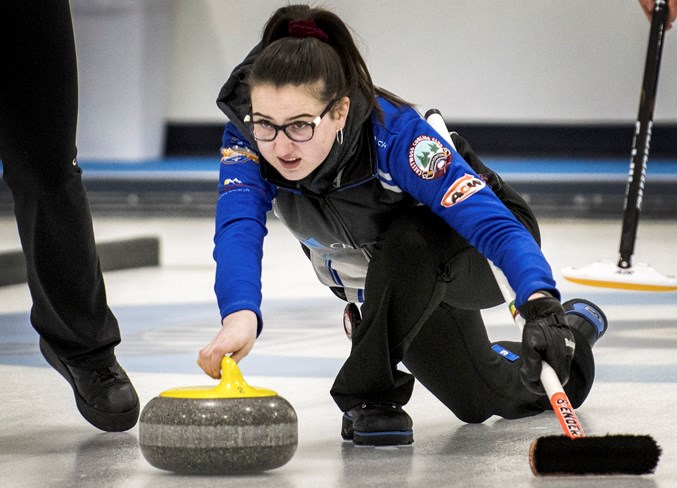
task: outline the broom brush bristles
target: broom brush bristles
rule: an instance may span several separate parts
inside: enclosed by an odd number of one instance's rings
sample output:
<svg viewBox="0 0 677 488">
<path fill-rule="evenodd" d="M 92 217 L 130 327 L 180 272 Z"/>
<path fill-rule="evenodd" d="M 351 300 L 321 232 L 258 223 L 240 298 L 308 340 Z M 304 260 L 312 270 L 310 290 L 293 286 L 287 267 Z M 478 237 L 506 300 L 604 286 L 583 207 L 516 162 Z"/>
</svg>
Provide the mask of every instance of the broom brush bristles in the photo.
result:
<svg viewBox="0 0 677 488">
<path fill-rule="evenodd" d="M 650 474 L 654 472 L 661 454 L 661 449 L 652 437 L 645 435 L 608 435 L 603 437 L 597 436 L 574 438 L 563 436 L 550 436 L 539 438 L 530 445 L 530 463 L 532 471 L 536 476 L 561 475 L 607 475 L 618 474 L 637 475 Z"/>
</svg>

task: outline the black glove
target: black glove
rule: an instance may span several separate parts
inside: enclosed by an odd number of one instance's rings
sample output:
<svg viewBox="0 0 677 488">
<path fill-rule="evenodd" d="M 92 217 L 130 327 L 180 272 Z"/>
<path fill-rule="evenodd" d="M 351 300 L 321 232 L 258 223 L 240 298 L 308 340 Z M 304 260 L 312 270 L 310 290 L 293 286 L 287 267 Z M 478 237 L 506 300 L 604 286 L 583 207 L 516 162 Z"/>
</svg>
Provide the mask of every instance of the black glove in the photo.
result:
<svg viewBox="0 0 677 488">
<path fill-rule="evenodd" d="M 569 380 L 570 369 L 575 349 L 575 343 L 573 335 L 566 321 L 565 313 L 558 299 L 550 297 L 542 297 L 525 302 L 519 309 L 520 314 L 526 321 L 523 331 L 522 340 L 522 351 L 523 361 L 520 371 L 521 380 L 531 392 L 544 395 L 544 389 L 540 382 L 540 376 L 542 368 L 541 361 L 545 361 L 554 369 L 563 385 Z"/>
</svg>

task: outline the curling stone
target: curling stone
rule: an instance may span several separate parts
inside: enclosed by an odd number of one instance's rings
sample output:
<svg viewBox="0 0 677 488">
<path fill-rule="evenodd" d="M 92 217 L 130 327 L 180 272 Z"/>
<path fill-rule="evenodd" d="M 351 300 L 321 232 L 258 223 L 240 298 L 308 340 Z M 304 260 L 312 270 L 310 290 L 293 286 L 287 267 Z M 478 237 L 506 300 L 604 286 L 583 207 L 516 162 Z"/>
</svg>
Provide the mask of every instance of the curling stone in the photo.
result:
<svg viewBox="0 0 677 488">
<path fill-rule="evenodd" d="M 176 388 L 162 392 L 145 406 L 141 414 L 139 425 L 139 441 L 142 454 L 149 463 L 157 468 L 178 473 L 218 474 L 229 474 L 259 472 L 280 467 L 289 461 L 296 451 L 298 439 L 297 415 L 290 403 L 274 391 L 251 386 L 246 383 L 236 363 L 229 357 L 224 357 L 222 364 L 222 379 L 217 386 L 190 387 Z"/>
</svg>

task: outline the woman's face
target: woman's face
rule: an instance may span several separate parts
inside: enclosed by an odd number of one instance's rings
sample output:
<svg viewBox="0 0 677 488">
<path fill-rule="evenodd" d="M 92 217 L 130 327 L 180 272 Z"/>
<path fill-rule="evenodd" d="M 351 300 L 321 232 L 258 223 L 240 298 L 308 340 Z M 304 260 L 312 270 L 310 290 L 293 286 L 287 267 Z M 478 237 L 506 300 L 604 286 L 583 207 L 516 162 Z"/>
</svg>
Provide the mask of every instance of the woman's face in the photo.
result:
<svg viewBox="0 0 677 488">
<path fill-rule="evenodd" d="M 333 103 L 315 128 L 311 139 L 304 142 L 297 142 L 291 139 L 284 130 L 279 130 L 272 141 L 257 141 L 260 154 L 286 179 L 292 181 L 301 180 L 318 168 L 328 155 L 336 139 L 336 133 L 345 126 L 350 102 L 349 97 L 344 97 Z M 318 99 L 311 93 L 318 93 L 317 87 L 305 85 L 299 86 L 288 85 L 281 87 L 265 84 L 254 86 L 251 91 L 251 122 L 262 122 L 269 130 L 271 125 L 282 126 L 299 122 L 310 123 L 327 109 L 328 104 Z M 292 125 L 288 130 L 293 135 L 298 126 Z"/>
</svg>

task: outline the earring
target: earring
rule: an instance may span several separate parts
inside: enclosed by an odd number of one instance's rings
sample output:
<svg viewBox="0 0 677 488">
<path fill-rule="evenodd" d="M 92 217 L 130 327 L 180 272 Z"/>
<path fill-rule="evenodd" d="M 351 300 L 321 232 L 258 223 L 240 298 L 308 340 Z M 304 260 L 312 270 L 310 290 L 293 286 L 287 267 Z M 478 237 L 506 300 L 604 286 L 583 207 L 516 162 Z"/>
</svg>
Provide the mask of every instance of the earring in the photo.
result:
<svg viewBox="0 0 677 488">
<path fill-rule="evenodd" d="M 339 144 L 343 144 L 344 137 L 343 130 L 344 129 L 338 129 L 336 133 L 336 140 Z"/>
</svg>

